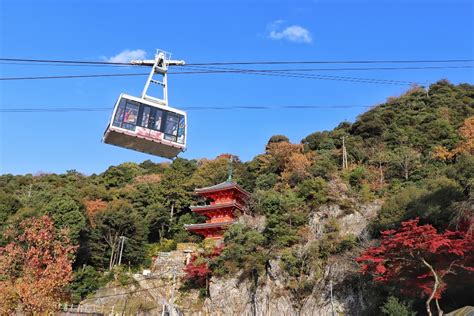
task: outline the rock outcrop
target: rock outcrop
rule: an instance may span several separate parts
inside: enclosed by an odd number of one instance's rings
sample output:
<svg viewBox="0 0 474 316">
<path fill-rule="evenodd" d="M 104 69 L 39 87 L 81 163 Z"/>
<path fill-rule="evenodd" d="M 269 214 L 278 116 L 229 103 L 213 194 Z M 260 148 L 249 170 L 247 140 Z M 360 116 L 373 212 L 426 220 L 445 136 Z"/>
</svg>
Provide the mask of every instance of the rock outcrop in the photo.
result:
<svg viewBox="0 0 474 316">
<path fill-rule="evenodd" d="M 292 293 L 285 288 L 284 283 L 283 273 L 277 260 L 270 263 L 266 278 L 258 280 L 257 287 L 249 281 L 239 282 L 239 277 L 223 279 L 212 278 L 209 289 L 211 296 L 204 301 L 203 312 L 215 315 L 310 315 L 315 316 L 332 315 L 333 310 L 335 315 L 362 315 L 367 306 L 364 297 L 365 290 L 356 273 L 358 268 L 353 261 L 354 253 L 331 257 L 326 265 L 322 276 L 317 282 L 311 294 L 302 302 L 297 305 L 292 297 Z M 344 236 L 350 234 L 362 239 L 367 238 L 367 226 L 370 220 L 376 216 L 382 204 L 380 200 L 362 204 L 352 203 L 351 207 L 329 204 L 323 206 L 311 215 L 309 225 L 312 230 L 312 239 L 316 240 L 322 236 L 326 221 L 331 218 L 337 218 L 340 225 L 340 234 Z M 331 287 L 333 295 L 331 299 Z"/>
</svg>

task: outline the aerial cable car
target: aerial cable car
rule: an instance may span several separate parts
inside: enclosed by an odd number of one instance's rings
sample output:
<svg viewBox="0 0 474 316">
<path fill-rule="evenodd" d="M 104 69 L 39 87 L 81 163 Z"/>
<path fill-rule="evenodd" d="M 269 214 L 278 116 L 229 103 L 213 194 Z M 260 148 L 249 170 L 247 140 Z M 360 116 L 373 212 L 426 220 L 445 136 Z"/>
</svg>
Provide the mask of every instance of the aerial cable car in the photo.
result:
<svg viewBox="0 0 474 316">
<path fill-rule="evenodd" d="M 109 144 L 150 154 L 170 159 L 174 158 L 186 148 L 187 128 L 187 117 L 186 112 L 168 106 L 167 79 L 167 70 L 169 65 L 184 65 L 185 61 L 171 60 L 171 54 L 158 49 L 154 60 L 146 60 L 132 61 L 131 63 L 137 65 L 151 65 L 152 68 L 140 98 L 121 93 L 115 105 L 111 119 L 103 135 L 103 142 Z M 163 91 L 162 99 L 151 96 L 147 94 L 150 84 L 156 84 L 162 87 Z M 153 79 L 155 75 L 162 75 L 162 81 Z"/>
</svg>

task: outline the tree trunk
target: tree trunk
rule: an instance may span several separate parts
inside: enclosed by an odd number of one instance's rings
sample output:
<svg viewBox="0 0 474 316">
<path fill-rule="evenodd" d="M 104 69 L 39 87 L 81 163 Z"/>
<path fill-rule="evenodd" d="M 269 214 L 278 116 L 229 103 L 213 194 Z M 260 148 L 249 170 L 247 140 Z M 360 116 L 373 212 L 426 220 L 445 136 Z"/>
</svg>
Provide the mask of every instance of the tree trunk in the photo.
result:
<svg viewBox="0 0 474 316">
<path fill-rule="evenodd" d="M 438 276 L 436 272 L 432 266 L 423 258 L 421 258 L 423 264 L 429 268 L 435 279 L 435 282 L 431 294 L 426 302 L 426 308 L 429 316 L 431 316 L 432 315 L 430 307 L 430 304 L 435 295 L 440 283 L 439 280 Z M 436 303 L 438 308 L 438 314 L 440 311 L 442 316 L 442 312 L 437 301 L 436 299 Z"/>
<path fill-rule="evenodd" d="M 114 255 L 114 251 L 115 247 L 113 245 L 112 247 L 111 254 L 109 264 L 109 270 L 112 270 L 113 262 Z"/>
<path fill-rule="evenodd" d="M 408 180 L 409 176 L 409 166 L 408 161 L 405 160 L 404 165 L 404 177 L 406 181 Z"/>
<path fill-rule="evenodd" d="M 380 186 L 382 186 L 384 182 L 384 178 L 383 165 L 381 162 L 379 165 L 379 171 L 380 179 L 379 177 Z"/>
<path fill-rule="evenodd" d="M 438 316 L 442 316 L 444 313 L 442 309 L 440 308 L 439 301 L 437 298 L 436 300 L 435 300 L 438 312 Z"/>
<path fill-rule="evenodd" d="M 170 218 L 170 224 L 173 220 L 174 212 L 174 201 L 171 205 Z"/>
<path fill-rule="evenodd" d="M 159 242 L 161 243 L 163 241 L 165 229 L 164 226 L 164 222 L 163 224 L 162 222 L 161 227 L 159 230 Z"/>
<path fill-rule="evenodd" d="M 107 243 L 111 248 L 111 254 L 109 264 L 109 270 L 113 270 L 111 269 L 113 268 L 116 255 L 116 252 L 115 252 L 118 235 L 117 232 L 113 237 L 110 232 L 105 238 L 105 240 Z"/>
</svg>

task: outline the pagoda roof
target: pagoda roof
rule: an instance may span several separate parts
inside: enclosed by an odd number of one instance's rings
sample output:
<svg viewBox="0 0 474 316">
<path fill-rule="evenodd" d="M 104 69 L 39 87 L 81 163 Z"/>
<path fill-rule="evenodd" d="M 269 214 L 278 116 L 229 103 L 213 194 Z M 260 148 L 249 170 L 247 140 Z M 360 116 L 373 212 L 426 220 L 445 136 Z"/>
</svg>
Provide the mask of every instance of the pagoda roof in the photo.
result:
<svg viewBox="0 0 474 316">
<path fill-rule="evenodd" d="M 240 203 L 232 202 L 227 202 L 229 203 L 213 204 L 209 205 L 191 206 L 191 211 L 200 213 L 198 212 L 217 210 L 222 208 L 233 207 L 234 207 L 242 211 L 243 207 Z"/>
<path fill-rule="evenodd" d="M 204 193 L 209 193 L 226 190 L 232 189 L 236 189 L 240 191 L 244 194 L 248 196 L 251 194 L 245 190 L 235 182 L 226 181 L 212 186 L 201 188 L 195 189 L 194 192 L 199 194 Z"/>
<path fill-rule="evenodd" d="M 192 230 L 196 229 L 197 230 L 202 229 L 215 228 L 219 228 L 223 226 L 226 226 L 234 224 L 237 221 L 226 221 L 224 222 L 204 223 L 198 224 L 194 224 L 184 225 L 185 229 L 188 230 Z"/>
</svg>

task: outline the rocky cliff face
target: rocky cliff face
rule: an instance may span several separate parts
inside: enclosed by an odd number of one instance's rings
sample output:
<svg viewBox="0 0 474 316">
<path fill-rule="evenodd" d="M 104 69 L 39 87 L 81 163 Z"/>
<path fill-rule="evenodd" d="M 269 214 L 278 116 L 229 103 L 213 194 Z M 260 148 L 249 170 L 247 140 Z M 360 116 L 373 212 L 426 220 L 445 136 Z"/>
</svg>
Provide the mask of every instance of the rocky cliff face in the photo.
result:
<svg viewBox="0 0 474 316">
<path fill-rule="evenodd" d="M 285 288 L 283 276 L 278 260 L 270 262 L 267 274 L 264 279 L 258 280 L 256 285 L 249 281 L 239 282 L 238 276 L 226 279 L 212 279 L 210 285 L 210 297 L 204 301 L 203 312 L 216 315 L 331 315 L 333 310 L 335 315 L 361 315 L 367 307 L 364 299 L 365 289 L 355 273 L 358 269 L 353 260 L 356 254 L 350 253 L 330 258 L 323 272 L 322 276 L 317 282 L 311 294 L 297 305 L 292 297 L 292 293 Z M 352 234 L 362 239 L 366 239 L 366 229 L 369 221 L 376 216 L 381 206 L 381 200 L 364 204 L 354 204 L 349 208 L 333 204 L 324 205 L 318 211 L 313 213 L 310 220 L 310 226 L 312 230 L 312 239 L 318 239 L 323 233 L 323 227 L 328 218 L 338 218 L 341 228 L 340 234 L 345 235 Z M 333 297 L 331 301 L 331 286 L 332 287 Z"/>
<path fill-rule="evenodd" d="M 313 289 L 313 293 L 305 300 L 302 307 L 295 306 L 290 293 L 286 290 L 279 278 L 270 276 L 261 282 L 256 289 L 248 282 L 239 283 L 238 278 L 233 278 L 225 280 L 213 280 L 210 289 L 210 298 L 206 299 L 204 306 L 204 311 L 210 314 L 231 315 L 331 315 L 333 307 L 336 315 L 360 315 L 365 308 L 365 304 L 362 296 L 363 288 L 354 287 L 353 281 L 345 279 L 346 273 L 352 269 L 345 261 L 334 261 L 325 269 L 324 276 Z M 278 265 L 274 262 L 271 269 L 272 274 L 278 275 Z M 331 286 L 333 282 L 333 299 L 331 305 Z"/>
</svg>

